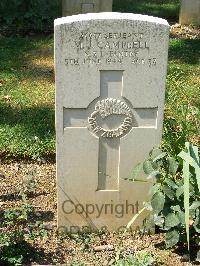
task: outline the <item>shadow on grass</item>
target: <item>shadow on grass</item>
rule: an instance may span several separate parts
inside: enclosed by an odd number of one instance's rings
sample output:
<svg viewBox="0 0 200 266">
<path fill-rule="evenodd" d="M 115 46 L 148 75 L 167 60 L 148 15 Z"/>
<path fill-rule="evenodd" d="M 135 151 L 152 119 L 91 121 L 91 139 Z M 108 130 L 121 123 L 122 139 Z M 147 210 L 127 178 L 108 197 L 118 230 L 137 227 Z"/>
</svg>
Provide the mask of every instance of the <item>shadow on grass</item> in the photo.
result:
<svg viewBox="0 0 200 266">
<path fill-rule="evenodd" d="M 13 127 L 19 124 L 24 126 L 24 129 L 28 136 L 32 137 L 36 136 L 41 139 L 42 139 L 48 135 L 52 135 L 52 137 L 55 133 L 55 117 L 54 110 L 51 108 L 47 106 L 42 106 L 22 108 L 15 108 L 5 103 L 1 103 L 0 106 L 0 124 L 3 125 L 9 125 Z"/>
<path fill-rule="evenodd" d="M 30 61 L 30 56 L 35 56 L 35 55 L 39 58 L 45 58 L 43 59 L 53 58 L 52 48 L 46 48 L 51 40 L 52 42 L 52 37 L 39 37 L 33 37 L 35 38 L 27 37 L 24 38 L 20 37 L 4 37 L 0 38 L 0 70 L 3 73 L 12 74 L 14 73 L 17 77 L 24 73 L 35 78 L 49 78 L 50 75 L 52 82 L 54 78 L 53 67 L 43 66 L 32 64 Z"/>
<path fill-rule="evenodd" d="M 16 108 L 11 106 L 7 103 L 0 103 L 0 127 L 4 129 L 1 134 L 1 145 L 3 145 L 9 153 L 9 147 L 14 147 L 14 153 L 18 158 L 21 152 L 21 155 L 26 154 L 26 156 L 21 157 L 40 157 L 51 160 L 55 161 L 55 154 L 54 147 L 48 146 L 54 143 L 55 133 L 55 116 L 53 108 L 46 106 L 26 107 L 20 108 Z M 1 154 L 6 156 L 6 151 L 5 154 Z"/>
<path fill-rule="evenodd" d="M 166 18 L 169 19 L 177 20 L 179 15 L 179 12 L 180 4 L 178 0 L 127 0 L 122 0 L 124 1 L 118 0 L 114 0 L 113 3 L 113 11 L 118 12 L 123 12 L 128 13 L 128 12 L 144 14 L 149 15 Z"/>
<path fill-rule="evenodd" d="M 15 67 L 19 67 L 23 65 L 24 59 L 24 54 L 25 54 L 29 51 L 35 49 L 33 48 L 37 48 L 36 42 L 31 40 L 31 38 L 11 38 L 4 37 L 0 38 L 0 70 L 6 70 Z"/>
<path fill-rule="evenodd" d="M 199 64 L 200 62 L 200 40 L 196 39 L 194 40 L 186 39 L 182 39 L 180 40 L 171 40 L 169 48 L 169 60 L 177 60 L 181 63 L 194 64 Z"/>
</svg>

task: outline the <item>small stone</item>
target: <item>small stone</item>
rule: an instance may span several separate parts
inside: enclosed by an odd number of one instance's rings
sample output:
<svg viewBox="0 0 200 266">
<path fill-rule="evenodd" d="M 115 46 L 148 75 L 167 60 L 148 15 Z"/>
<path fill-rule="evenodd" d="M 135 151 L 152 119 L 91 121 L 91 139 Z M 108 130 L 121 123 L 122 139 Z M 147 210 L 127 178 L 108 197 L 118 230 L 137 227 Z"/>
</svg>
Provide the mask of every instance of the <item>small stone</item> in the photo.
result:
<svg viewBox="0 0 200 266">
<path fill-rule="evenodd" d="M 108 265 L 111 266 L 109 265 L 114 265 L 115 261 L 115 259 L 112 259 L 110 260 Z"/>
<path fill-rule="evenodd" d="M 200 249 L 197 253 L 196 261 L 199 262 L 200 262 Z"/>
<path fill-rule="evenodd" d="M 114 250 L 114 246 L 112 245 L 101 245 L 103 246 L 98 246 L 94 247 L 94 251 L 98 252 L 103 251 L 113 251 Z"/>
<path fill-rule="evenodd" d="M 46 224 L 45 223 L 44 228 L 48 230 L 54 230 L 52 229 L 56 226 L 52 224 Z"/>
<path fill-rule="evenodd" d="M 37 217 L 41 217 L 42 216 L 40 212 L 36 212 L 35 214 Z"/>
<path fill-rule="evenodd" d="M 189 254 L 184 254 L 182 257 L 182 262 L 189 262 L 190 261 L 190 257 Z"/>
</svg>

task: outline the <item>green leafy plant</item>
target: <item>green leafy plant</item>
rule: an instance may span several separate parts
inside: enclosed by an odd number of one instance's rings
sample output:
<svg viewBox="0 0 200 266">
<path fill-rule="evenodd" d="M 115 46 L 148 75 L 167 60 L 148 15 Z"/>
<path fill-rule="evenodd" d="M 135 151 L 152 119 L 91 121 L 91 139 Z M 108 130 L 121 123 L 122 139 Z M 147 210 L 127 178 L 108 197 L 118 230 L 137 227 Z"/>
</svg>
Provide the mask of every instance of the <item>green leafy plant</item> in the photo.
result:
<svg viewBox="0 0 200 266">
<path fill-rule="evenodd" d="M 20 207 L 12 208 L 5 210 L 3 216 L 2 222 L 0 228 L 0 264 L 7 265 L 21 265 L 34 253 L 31 244 L 35 239 L 39 237 L 43 237 L 47 236 L 47 231 L 43 225 L 40 221 L 35 222 L 31 222 L 32 217 L 34 214 L 34 210 L 33 206 L 29 204 L 26 200 L 26 196 L 23 196 L 23 203 Z"/>
<path fill-rule="evenodd" d="M 141 252 L 137 252 L 133 255 L 130 255 L 125 258 L 122 258 L 117 261 L 115 265 L 118 266 L 150 266 L 154 265 L 155 261 L 155 259 L 152 255 L 152 254 L 148 252 L 140 251 Z"/>
<path fill-rule="evenodd" d="M 36 184 L 35 177 L 37 173 L 36 168 L 35 170 L 34 168 L 30 170 L 23 180 L 23 194 L 27 194 L 25 195 L 30 196 L 34 193 L 36 186 Z"/>
<path fill-rule="evenodd" d="M 35 182 L 34 177 L 36 173 L 33 168 L 26 177 L 23 186 L 24 186 L 23 191 L 21 195 L 22 199 L 22 204 L 18 207 L 14 207 L 4 210 L 2 220 L 0 227 L 0 264 L 7 265 L 22 265 L 32 256 L 34 256 L 34 249 L 31 244 L 38 238 L 47 236 L 47 231 L 41 221 L 34 221 L 35 210 L 33 206 L 28 202 L 28 196 L 35 191 Z"/>
<path fill-rule="evenodd" d="M 152 214 L 149 220 L 153 220 L 154 224 L 162 230 L 166 232 L 166 247 L 169 248 L 175 245 L 179 242 L 187 243 L 189 252 L 190 240 L 198 245 L 200 241 L 199 235 L 200 231 L 200 162 L 198 152 L 198 148 L 188 143 L 185 144 L 185 149 L 178 154 L 178 160 L 170 156 L 165 152 L 163 152 L 159 149 L 154 149 L 150 154 L 150 158 L 142 164 L 137 165 L 133 172 L 132 182 L 138 179 L 134 178 L 139 174 L 142 165 L 144 171 L 149 179 L 155 180 L 152 187 L 152 195 L 151 202 L 144 207 L 152 209 Z M 128 225 L 129 228 L 137 217 L 133 218 Z"/>
<path fill-rule="evenodd" d="M 69 265 L 72 266 L 84 266 L 86 264 L 82 262 L 75 262 L 77 261 L 73 262 Z"/>
</svg>

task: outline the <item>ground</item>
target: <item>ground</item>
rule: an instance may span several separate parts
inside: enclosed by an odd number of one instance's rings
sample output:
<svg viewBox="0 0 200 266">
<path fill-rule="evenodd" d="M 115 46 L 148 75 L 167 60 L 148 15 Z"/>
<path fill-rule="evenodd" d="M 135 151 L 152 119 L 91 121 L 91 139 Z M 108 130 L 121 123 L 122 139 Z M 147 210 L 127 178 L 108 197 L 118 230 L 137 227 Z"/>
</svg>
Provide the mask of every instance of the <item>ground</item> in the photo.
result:
<svg viewBox="0 0 200 266">
<path fill-rule="evenodd" d="M 87 233 L 82 235 L 74 234 L 63 237 L 58 237 L 56 231 L 56 205 L 55 164 L 49 163 L 32 163 L 25 161 L 17 162 L 9 161 L 1 164 L 1 170 L 0 174 L 1 182 L 1 186 L 0 197 L 2 201 L 1 205 L 2 209 L 19 206 L 22 204 L 22 200 L 18 193 L 24 189 L 24 184 L 28 175 L 34 170 L 35 172 L 34 178 L 35 184 L 34 193 L 28 197 L 28 201 L 35 207 L 35 220 L 43 220 L 49 236 L 36 239 L 34 242 L 35 249 L 29 257 L 29 265 L 42 264 L 40 265 L 48 264 L 82 262 L 88 263 L 85 265 L 112 265 L 119 251 L 124 255 L 131 254 L 141 250 L 150 252 L 154 255 L 157 262 L 155 265 L 178 266 L 194 265 L 191 263 L 183 262 L 183 256 L 187 249 L 177 250 L 166 250 L 164 247 L 164 238 L 162 234 L 156 234 L 151 236 L 147 235 L 143 236 L 137 233 L 127 233 L 124 235 L 121 233 L 116 233 L 100 232 L 91 234 Z M 95 251 L 95 247 L 103 245 L 111 245 L 110 250 Z"/>
<path fill-rule="evenodd" d="M 53 44 L 52 36 L 43 36 L 38 38 L 2 38 L 0 41 L 6 49 L 1 49 L 0 69 L 3 70 L 0 75 L 0 84 L 1 88 L 0 95 L 1 100 L 0 109 L 0 130 L 1 134 L 0 147 L 2 161 L 0 167 L 0 187 L 1 211 L 21 205 L 23 201 L 21 193 L 23 192 L 28 176 L 34 178 L 33 192 L 29 194 L 28 199 L 35 209 L 34 220 L 44 221 L 48 236 L 40 237 L 30 243 L 34 249 L 27 264 L 52 264 L 79 261 L 91 263 L 87 265 L 112 265 L 118 253 L 127 254 L 140 250 L 150 251 L 155 257 L 158 265 L 193 265 L 182 261 L 186 251 L 185 247 L 175 250 L 165 250 L 163 242 L 163 235 L 158 233 L 152 236 L 133 235 L 129 233 L 124 234 L 102 232 L 80 235 L 75 234 L 64 237 L 56 235 L 56 185 L 55 160 L 54 103 Z M 200 96 L 199 91 L 199 41 L 200 32 L 198 28 L 192 27 L 182 27 L 178 24 L 171 26 L 171 37 L 169 53 L 169 65 L 167 81 L 167 89 L 165 115 L 165 129 L 163 133 L 164 140 L 163 147 L 177 154 L 183 145 L 181 138 L 187 135 L 189 140 L 198 145 L 199 141 L 198 121 L 199 113 L 198 109 Z M 95 247 L 108 244 L 112 246 L 110 251 L 95 251 Z M 174 133 L 174 140 L 168 139 L 168 128 Z M 176 124 L 169 124 L 175 120 Z M 185 118 L 186 124 L 182 123 Z"/>
</svg>

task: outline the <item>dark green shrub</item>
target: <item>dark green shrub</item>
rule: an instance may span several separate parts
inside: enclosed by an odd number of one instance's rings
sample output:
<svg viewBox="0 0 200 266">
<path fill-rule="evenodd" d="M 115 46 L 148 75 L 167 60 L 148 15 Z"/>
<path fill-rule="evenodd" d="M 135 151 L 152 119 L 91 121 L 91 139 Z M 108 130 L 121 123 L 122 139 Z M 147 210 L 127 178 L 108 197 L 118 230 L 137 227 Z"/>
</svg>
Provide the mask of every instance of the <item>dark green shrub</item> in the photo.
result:
<svg viewBox="0 0 200 266">
<path fill-rule="evenodd" d="M 53 20 L 56 18 L 61 16 L 61 0 L 51 1 L 53 0 L 0 0 L 0 16 L 1 32 L 8 34 L 25 33 L 30 32 L 39 32 L 46 33 L 53 32 Z"/>
</svg>

